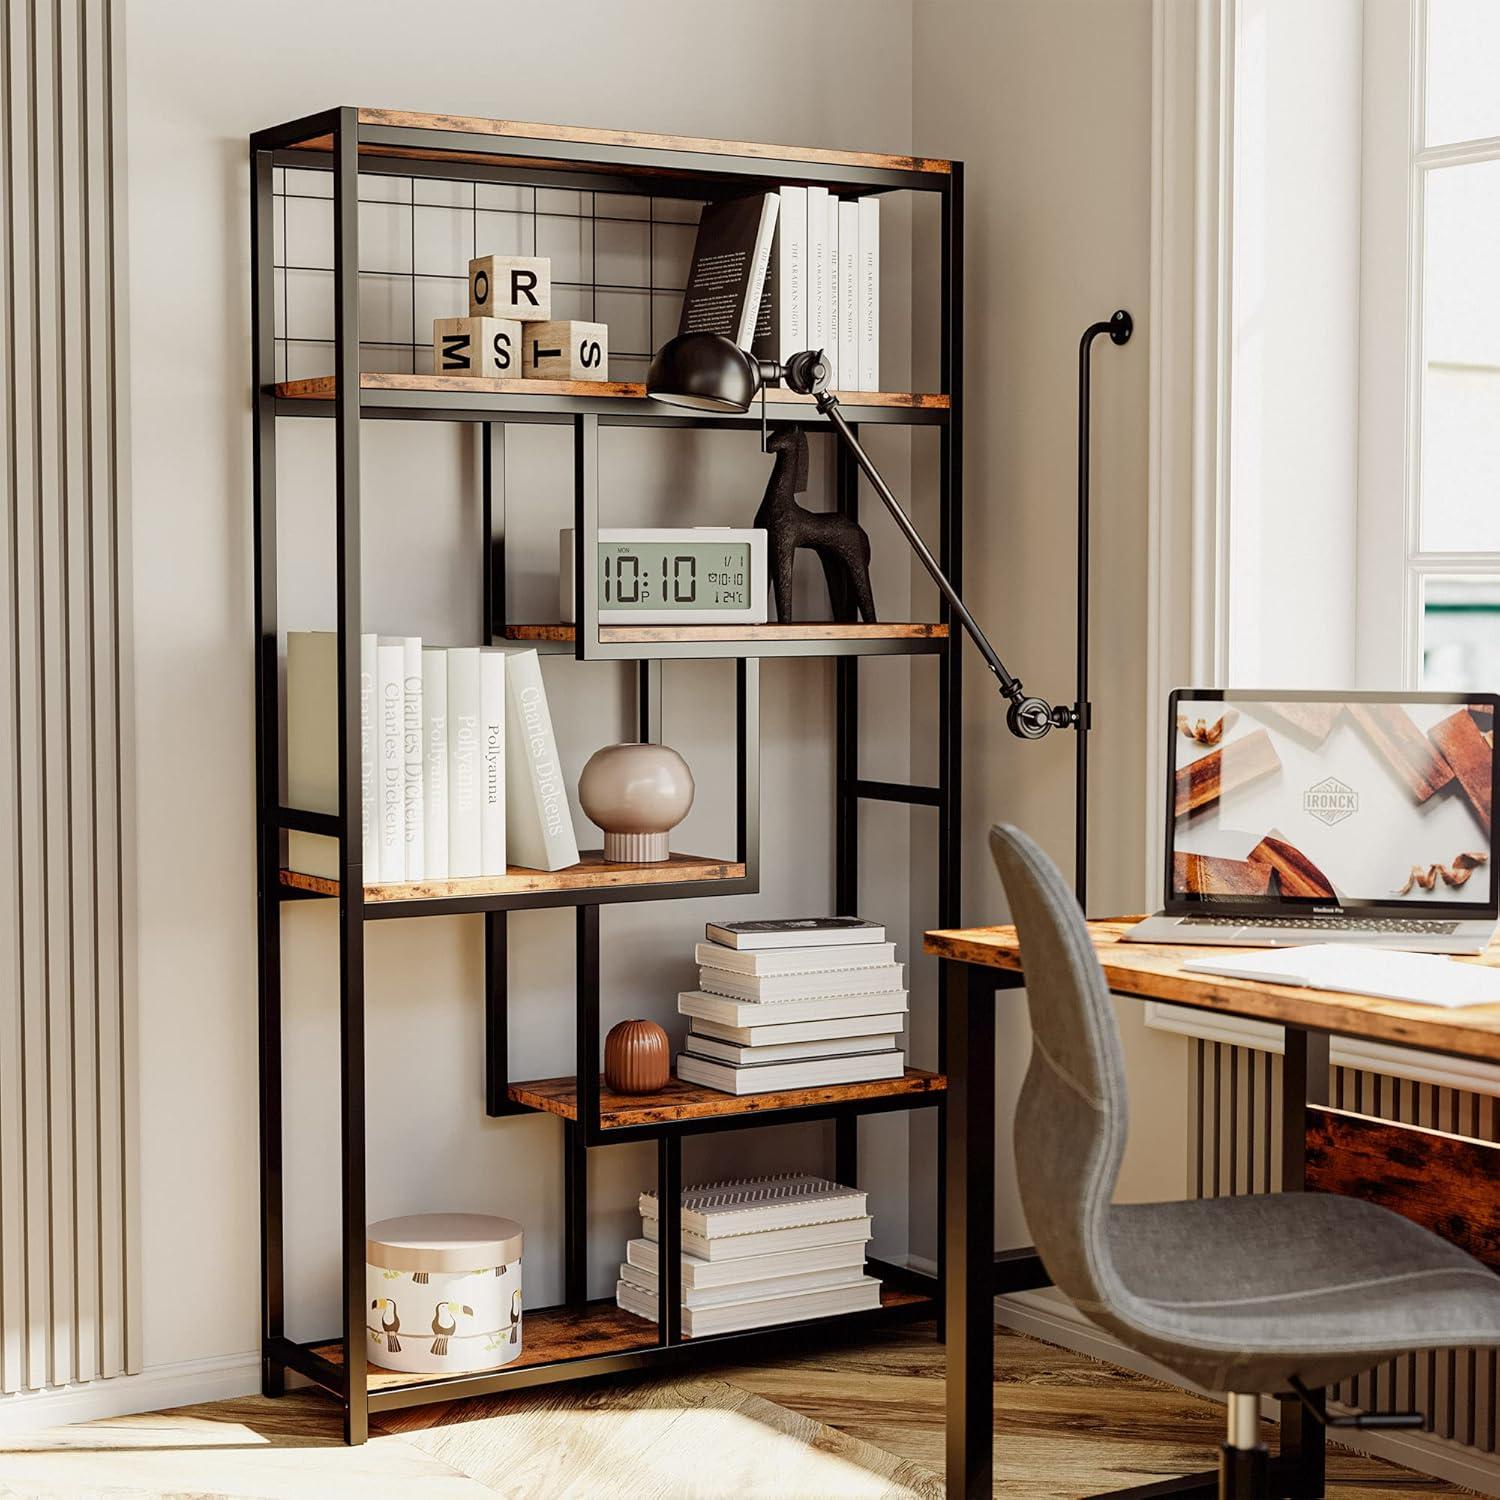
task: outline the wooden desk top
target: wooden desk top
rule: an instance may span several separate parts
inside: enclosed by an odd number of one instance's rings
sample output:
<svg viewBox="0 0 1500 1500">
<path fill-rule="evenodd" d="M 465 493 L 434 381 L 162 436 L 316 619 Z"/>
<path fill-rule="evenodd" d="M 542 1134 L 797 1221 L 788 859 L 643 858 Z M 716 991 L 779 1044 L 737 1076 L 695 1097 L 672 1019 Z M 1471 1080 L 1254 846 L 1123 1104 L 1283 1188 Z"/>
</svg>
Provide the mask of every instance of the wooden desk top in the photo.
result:
<svg viewBox="0 0 1500 1500">
<path fill-rule="evenodd" d="M 1139 918 L 1120 918 L 1088 922 L 1110 989 L 1116 993 L 1456 1056 L 1500 1063 L 1500 1004 L 1451 1011 L 1375 997 L 1194 973 L 1182 969 L 1182 960 L 1226 950 L 1196 947 L 1126 943 L 1122 935 Z M 923 949 L 939 957 L 1018 972 L 1023 968 L 1013 926 L 927 931 Z M 1499 942 L 1483 956 L 1459 961 L 1500 965 Z"/>
</svg>

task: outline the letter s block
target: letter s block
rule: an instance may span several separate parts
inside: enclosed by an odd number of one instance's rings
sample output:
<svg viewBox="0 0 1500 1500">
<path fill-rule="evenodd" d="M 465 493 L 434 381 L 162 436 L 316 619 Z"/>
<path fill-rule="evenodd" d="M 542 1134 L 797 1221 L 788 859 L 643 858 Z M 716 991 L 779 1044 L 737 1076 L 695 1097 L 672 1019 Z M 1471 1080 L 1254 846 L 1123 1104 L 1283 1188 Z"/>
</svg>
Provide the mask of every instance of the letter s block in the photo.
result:
<svg viewBox="0 0 1500 1500">
<path fill-rule="evenodd" d="M 563 320 L 523 325 L 523 377 L 529 378 L 603 382 L 608 380 L 608 325 L 595 322 Z"/>
<path fill-rule="evenodd" d="M 469 264 L 469 312 L 472 317 L 490 317 L 521 321 L 545 321 L 551 318 L 550 261 L 546 258 L 489 255 L 471 260 Z"/>
<path fill-rule="evenodd" d="M 434 319 L 433 332 L 433 373 L 508 379 L 521 379 L 521 350 L 522 328 L 518 322 L 488 317 Z"/>
</svg>

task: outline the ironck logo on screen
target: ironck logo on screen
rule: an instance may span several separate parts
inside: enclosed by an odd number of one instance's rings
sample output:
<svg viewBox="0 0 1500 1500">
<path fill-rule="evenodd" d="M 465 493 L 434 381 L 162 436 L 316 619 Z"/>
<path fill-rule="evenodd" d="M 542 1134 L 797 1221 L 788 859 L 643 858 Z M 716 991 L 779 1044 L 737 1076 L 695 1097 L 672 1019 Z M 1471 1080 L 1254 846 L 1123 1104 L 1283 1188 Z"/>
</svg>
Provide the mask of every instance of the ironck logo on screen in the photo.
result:
<svg viewBox="0 0 1500 1500">
<path fill-rule="evenodd" d="M 1303 810 L 1329 827 L 1346 819 L 1359 810 L 1359 794 L 1337 778 L 1329 777 L 1314 784 L 1305 791 L 1303 799 Z"/>
</svg>

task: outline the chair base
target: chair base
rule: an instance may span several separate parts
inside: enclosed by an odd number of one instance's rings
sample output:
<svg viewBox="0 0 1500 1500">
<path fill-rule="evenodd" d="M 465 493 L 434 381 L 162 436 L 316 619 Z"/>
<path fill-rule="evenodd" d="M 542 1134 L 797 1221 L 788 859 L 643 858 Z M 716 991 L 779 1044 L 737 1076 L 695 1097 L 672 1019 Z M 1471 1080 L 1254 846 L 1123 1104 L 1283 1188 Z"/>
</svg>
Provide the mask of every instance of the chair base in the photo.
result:
<svg viewBox="0 0 1500 1500">
<path fill-rule="evenodd" d="M 1269 1456 L 1266 1449 L 1231 1449 L 1227 1445 L 1221 1449 L 1221 1465 L 1218 1471 L 1176 1477 L 1097 1495 L 1089 1500 L 1278 1500 L 1289 1492 L 1280 1481 L 1280 1462 Z"/>
</svg>

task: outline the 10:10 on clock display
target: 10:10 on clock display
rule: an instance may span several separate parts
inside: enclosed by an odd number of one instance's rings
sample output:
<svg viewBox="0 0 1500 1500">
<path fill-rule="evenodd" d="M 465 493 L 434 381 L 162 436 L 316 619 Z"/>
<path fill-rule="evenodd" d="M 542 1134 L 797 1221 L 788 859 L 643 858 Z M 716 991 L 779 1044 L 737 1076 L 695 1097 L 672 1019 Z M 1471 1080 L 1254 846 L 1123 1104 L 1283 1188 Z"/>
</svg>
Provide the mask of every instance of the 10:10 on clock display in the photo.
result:
<svg viewBox="0 0 1500 1500">
<path fill-rule="evenodd" d="M 599 550 L 600 573 L 598 596 L 601 608 L 667 610 L 675 608 L 741 610 L 748 606 L 751 577 L 749 544 L 745 543 L 677 543 L 601 544 Z"/>
</svg>

